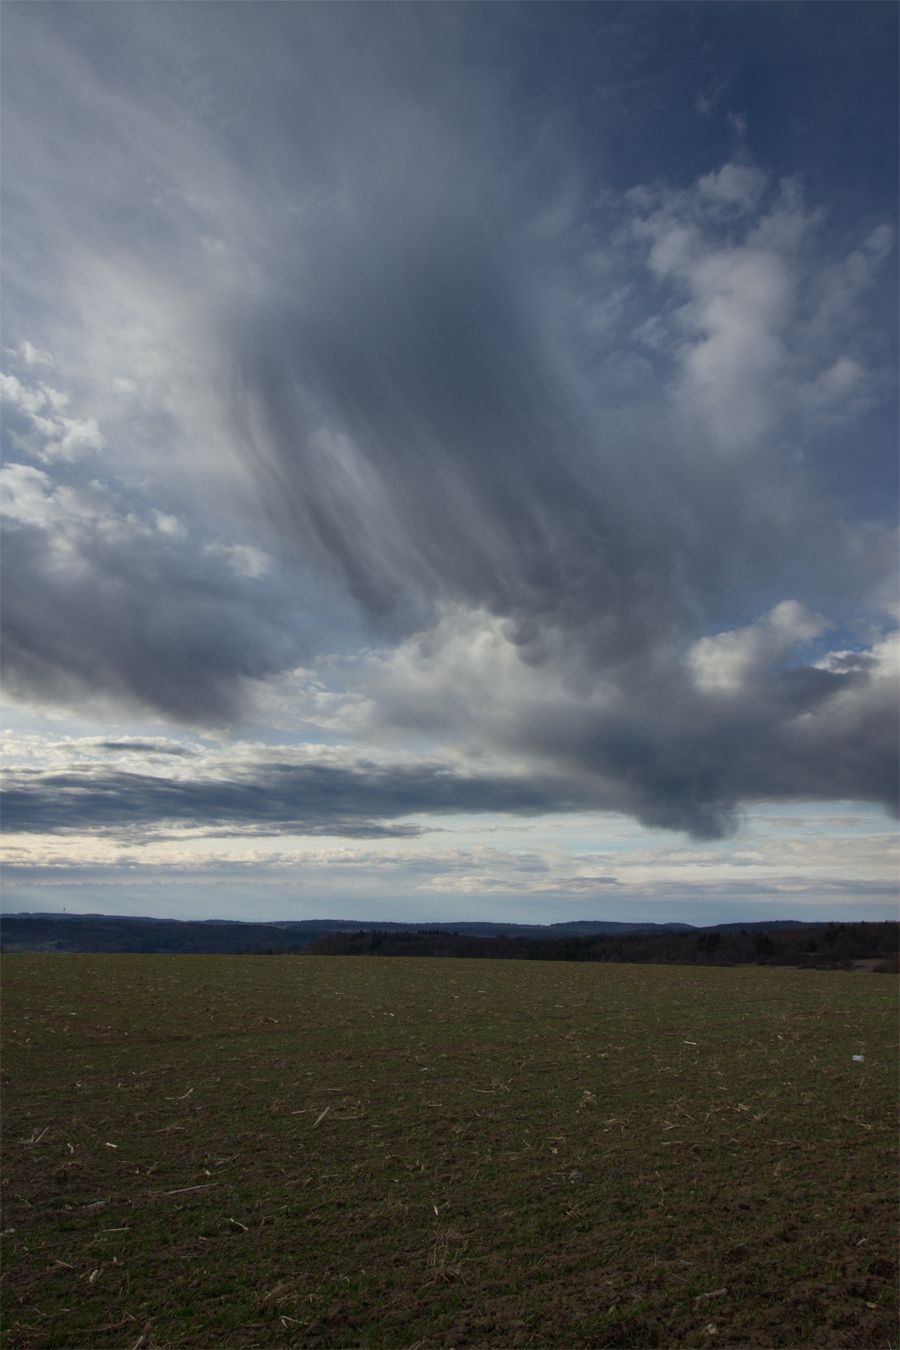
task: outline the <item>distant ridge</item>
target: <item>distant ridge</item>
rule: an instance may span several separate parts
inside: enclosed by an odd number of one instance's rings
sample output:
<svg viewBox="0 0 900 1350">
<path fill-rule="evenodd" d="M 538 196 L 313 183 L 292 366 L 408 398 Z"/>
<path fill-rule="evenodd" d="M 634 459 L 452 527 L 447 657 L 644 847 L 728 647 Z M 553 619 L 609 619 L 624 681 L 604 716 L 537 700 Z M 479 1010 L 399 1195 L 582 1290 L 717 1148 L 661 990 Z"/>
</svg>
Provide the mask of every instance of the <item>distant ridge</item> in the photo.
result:
<svg viewBox="0 0 900 1350">
<path fill-rule="evenodd" d="M 0 944 L 8 952 L 31 952 L 183 954 L 239 953 L 254 949 L 277 950 L 289 947 L 309 946 L 333 934 L 376 930 L 382 933 L 447 932 L 461 936 L 543 939 L 569 939 L 578 937 L 750 930 L 760 932 L 782 928 L 823 927 L 823 923 L 784 920 L 715 925 L 702 929 L 686 923 L 620 923 L 609 921 L 579 920 L 543 925 L 532 925 L 458 921 L 435 923 L 410 923 L 320 919 L 296 921 L 178 920 L 136 916 L 54 913 L 0 914 Z"/>
</svg>

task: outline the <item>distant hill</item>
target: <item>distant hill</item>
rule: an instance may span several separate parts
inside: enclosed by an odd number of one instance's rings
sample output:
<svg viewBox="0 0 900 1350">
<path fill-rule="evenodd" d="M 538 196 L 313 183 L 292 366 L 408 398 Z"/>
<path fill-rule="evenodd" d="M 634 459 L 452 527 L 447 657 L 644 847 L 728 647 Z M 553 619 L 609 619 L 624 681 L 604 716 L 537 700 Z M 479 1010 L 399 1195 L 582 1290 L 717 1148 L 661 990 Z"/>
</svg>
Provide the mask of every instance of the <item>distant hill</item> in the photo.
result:
<svg viewBox="0 0 900 1350">
<path fill-rule="evenodd" d="M 381 931 L 399 933 L 415 930 L 415 925 L 344 920 L 277 921 L 260 923 L 226 920 L 183 921 L 145 917 L 43 913 L 0 915 L 0 943 L 5 951 L 46 951 L 112 953 L 237 953 L 255 949 L 276 950 L 309 946 L 329 935 L 376 928 Z M 549 926 L 458 922 L 441 926 L 459 934 L 486 937 L 569 937 L 606 933 L 657 932 L 690 927 L 686 925 L 622 924 L 597 921 L 577 921 Z"/>
<path fill-rule="evenodd" d="M 0 946 L 8 952 L 133 953 L 162 954 L 168 953 L 203 954 L 295 950 L 310 947 L 333 935 L 377 931 L 383 934 L 415 933 L 421 926 L 412 924 L 322 919 L 257 923 L 231 920 L 179 920 L 95 914 L 25 913 L 0 916 Z M 441 931 L 458 937 L 524 939 L 538 942 L 635 935 L 657 935 L 750 929 L 761 933 L 773 929 L 821 926 L 788 921 L 721 925 L 705 931 L 682 923 L 622 923 L 588 920 L 578 920 L 547 925 L 531 925 L 457 921 L 426 926 L 431 932 Z"/>
<path fill-rule="evenodd" d="M 184 921 L 138 917 L 92 915 L 23 914 L 0 916 L 0 944 L 6 952 L 190 954 L 215 954 L 240 953 L 255 948 L 299 947 L 309 945 L 330 934 L 357 929 L 359 925 L 326 920 L 279 924 L 232 921 Z"/>
</svg>

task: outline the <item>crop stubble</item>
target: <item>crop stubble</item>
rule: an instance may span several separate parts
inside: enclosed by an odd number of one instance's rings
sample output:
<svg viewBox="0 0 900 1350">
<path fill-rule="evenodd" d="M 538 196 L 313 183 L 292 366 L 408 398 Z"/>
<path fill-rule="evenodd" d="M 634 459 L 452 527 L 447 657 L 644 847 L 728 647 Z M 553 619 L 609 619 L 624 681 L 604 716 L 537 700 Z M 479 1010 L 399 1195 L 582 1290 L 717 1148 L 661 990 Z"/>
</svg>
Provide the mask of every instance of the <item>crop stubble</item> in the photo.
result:
<svg viewBox="0 0 900 1350">
<path fill-rule="evenodd" d="M 889 976 L 773 970 L 376 958 L 6 955 L 4 971 L 4 1347 L 402 1346 L 628 1346 L 895 1347 L 896 981 Z"/>
</svg>

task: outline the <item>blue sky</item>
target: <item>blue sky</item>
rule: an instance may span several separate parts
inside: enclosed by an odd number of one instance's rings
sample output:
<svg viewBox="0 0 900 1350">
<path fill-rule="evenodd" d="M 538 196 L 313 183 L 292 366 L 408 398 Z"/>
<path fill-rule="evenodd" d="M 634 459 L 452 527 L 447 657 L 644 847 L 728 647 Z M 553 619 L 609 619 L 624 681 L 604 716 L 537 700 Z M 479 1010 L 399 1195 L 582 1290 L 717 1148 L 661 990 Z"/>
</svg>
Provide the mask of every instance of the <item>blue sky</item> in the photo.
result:
<svg viewBox="0 0 900 1350">
<path fill-rule="evenodd" d="M 41 4 L 4 7 L 4 547 L 5 908 L 241 918 L 730 920 L 893 916 L 896 872 L 897 9 L 887 4 Z"/>
</svg>

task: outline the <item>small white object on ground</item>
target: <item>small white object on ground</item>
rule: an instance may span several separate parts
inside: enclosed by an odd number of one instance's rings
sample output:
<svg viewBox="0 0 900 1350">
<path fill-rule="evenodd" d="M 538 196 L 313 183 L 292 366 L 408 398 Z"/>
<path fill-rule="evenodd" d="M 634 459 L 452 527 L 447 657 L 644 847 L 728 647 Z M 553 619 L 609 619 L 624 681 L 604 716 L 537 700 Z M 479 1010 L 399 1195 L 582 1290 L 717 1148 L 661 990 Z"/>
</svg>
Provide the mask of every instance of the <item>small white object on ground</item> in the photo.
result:
<svg viewBox="0 0 900 1350">
<path fill-rule="evenodd" d="M 853 1055 L 852 1058 L 853 1062 L 860 1063 L 864 1062 L 864 1055 Z"/>
</svg>

